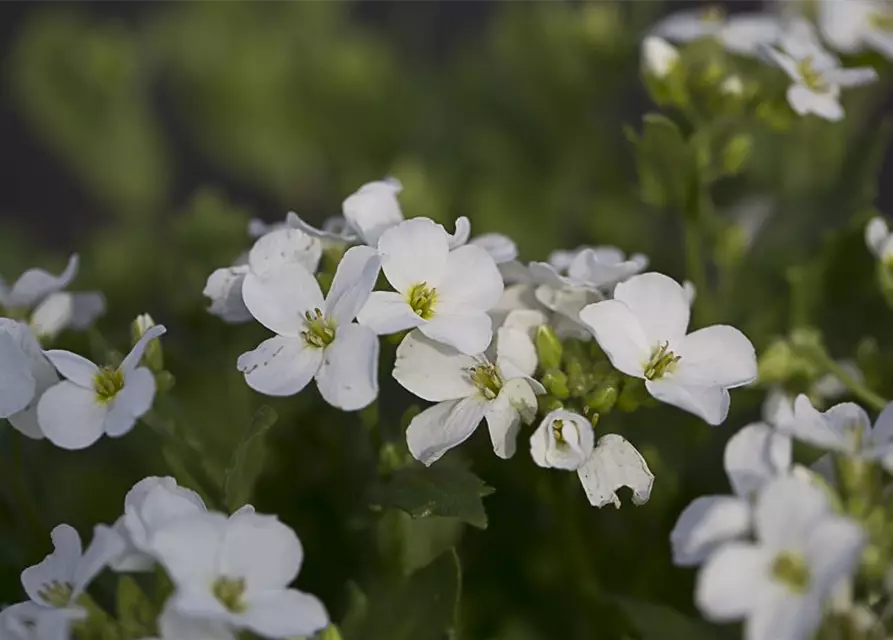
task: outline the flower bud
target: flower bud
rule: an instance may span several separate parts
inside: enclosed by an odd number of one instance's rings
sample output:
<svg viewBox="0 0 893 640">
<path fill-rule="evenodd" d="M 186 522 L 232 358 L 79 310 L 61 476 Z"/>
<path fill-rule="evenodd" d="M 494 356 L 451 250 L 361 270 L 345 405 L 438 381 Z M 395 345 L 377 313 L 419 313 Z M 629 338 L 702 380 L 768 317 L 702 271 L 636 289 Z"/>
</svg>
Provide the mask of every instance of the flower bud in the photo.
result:
<svg viewBox="0 0 893 640">
<path fill-rule="evenodd" d="M 157 374 L 164 370 L 162 347 L 159 340 L 151 340 L 146 347 L 142 360 L 152 372 Z M 131 323 L 131 342 L 132 346 L 136 344 L 145 333 L 156 324 L 153 318 L 148 314 L 141 314 Z"/>
<path fill-rule="evenodd" d="M 622 411 L 631 412 L 639 408 L 646 399 L 650 397 L 645 388 L 644 381 L 634 378 L 628 378 L 623 381 L 623 385 L 616 403 L 616 407 Z"/>
<path fill-rule="evenodd" d="M 728 174 L 733 175 L 741 172 L 750 156 L 753 145 L 753 139 L 750 134 L 742 133 L 732 137 L 722 150 L 722 166 L 724 171 Z"/>
<path fill-rule="evenodd" d="M 645 72 L 659 79 L 665 78 L 675 67 L 678 64 L 680 57 L 678 50 L 663 39 L 655 36 L 647 36 L 642 43 L 642 64 Z"/>
<path fill-rule="evenodd" d="M 570 395 L 568 387 L 568 378 L 566 374 L 559 369 L 550 369 L 545 372 L 541 381 L 543 385 L 550 394 L 560 399 L 566 399 Z"/>
<path fill-rule="evenodd" d="M 550 413 L 545 417 L 531 437 L 531 454 L 536 464 L 545 467 L 573 470 L 580 468 L 589 458 L 594 448 L 594 432 L 589 420 L 579 414 L 562 409 Z"/>
<path fill-rule="evenodd" d="M 616 381 L 610 380 L 602 383 L 591 393 L 586 397 L 585 402 L 586 407 L 598 414 L 610 412 L 616 403 L 620 395 L 618 385 Z"/>
<path fill-rule="evenodd" d="M 563 351 L 562 343 L 550 326 L 546 325 L 541 325 L 536 329 L 535 342 L 537 355 L 540 365 L 544 369 L 556 369 L 560 367 Z"/>
<path fill-rule="evenodd" d="M 553 411 L 558 410 L 563 408 L 563 402 L 554 396 L 546 394 L 537 395 L 537 399 L 538 413 L 547 414 Z"/>
</svg>

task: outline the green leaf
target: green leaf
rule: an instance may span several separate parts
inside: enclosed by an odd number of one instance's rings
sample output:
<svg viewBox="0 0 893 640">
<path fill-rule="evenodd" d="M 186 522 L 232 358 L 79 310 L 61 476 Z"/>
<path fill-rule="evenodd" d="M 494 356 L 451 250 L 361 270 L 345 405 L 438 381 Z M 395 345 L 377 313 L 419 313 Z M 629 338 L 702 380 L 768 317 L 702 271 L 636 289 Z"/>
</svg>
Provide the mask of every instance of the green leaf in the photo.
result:
<svg viewBox="0 0 893 640">
<path fill-rule="evenodd" d="M 230 510 L 235 510 L 247 503 L 250 499 L 255 484 L 260 473 L 266 452 L 263 446 L 263 436 L 276 421 L 278 417 L 275 411 L 268 406 L 263 405 L 256 411 L 232 457 L 230 464 L 225 472 L 224 487 L 225 503 Z"/>
<path fill-rule="evenodd" d="M 637 143 L 637 157 L 641 196 L 645 202 L 657 207 L 671 206 L 681 208 L 685 206 L 690 190 L 690 184 L 693 174 L 693 161 L 692 154 L 677 125 L 664 116 L 657 114 L 646 114 L 642 134 Z"/>
<path fill-rule="evenodd" d="M 344 640 L 442 640 L 452 625 L 460 591 L 460 574 L 459 561 L 455 551 L 451 549 L 440 556 L 433 562 L 397 584 L 372 590 L 366 610 L 368 614 L 360 621 L 354 621 L 349 629 L 346 625 L 341 629 Z"/>
<path fill-rule="evenodd" d="M 373 490 L 372 501 L 374 507 L 392 507 L 404 511 L 414 518 L 437 516 L 455 517 L 473 526 L 483 529 L 487 527 L 487 517 L 481 498 L 493 493 L 494 489 L 488 486 L 479 478 L 465 468 L 447 461 L 443 461 L 431 467 L 426 467 L 419 465 L 406 467 L 396 472 L 385 485 Z"/>
<path fill-rule="evenodd" d="M 617 597 L 612 599 L 622 611 L 641 640 L 715 640 L 720 637 L 717 631 L 707 624 L 700 621 L 691 619 L 669 607 L 627 598 Z"/>
<path fill-rule="evenodd" d="M 158 612 L 133 578 L 127 575 L 119 575 L 116 598 L 116 609 L 118 621 L 124 637 L 135 639 L 149 637 L 155 634 L 155 622 Z"/>
</svg>

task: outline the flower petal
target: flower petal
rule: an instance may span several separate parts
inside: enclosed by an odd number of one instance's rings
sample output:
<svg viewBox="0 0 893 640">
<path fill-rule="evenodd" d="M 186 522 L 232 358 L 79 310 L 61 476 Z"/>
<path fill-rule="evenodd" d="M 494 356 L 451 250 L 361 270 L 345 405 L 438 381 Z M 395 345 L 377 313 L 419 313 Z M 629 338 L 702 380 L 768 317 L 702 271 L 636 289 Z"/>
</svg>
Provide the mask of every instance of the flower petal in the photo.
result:
<svg viewBox="0 0 893 640">
<path fill-rule="evenodd" d="M 237 323 L 246 322 L 253 317 L 246 307 L 242 297 L 242 285 L 248 269 L 245 265 L 218 269 L 209 276 L 202 294 L 211 299 L 211 304 L 208 310 L 211 314 L 215 315 L 230 323 Z"/>
<path fill-rule="evenodd" d="M 465 245 L 451 251 L 448 256 L 445 274 L 437 287 L 436 313 L 457 313 L 466 314 L 477 311 L 487 311 L 498 303 L 502 295 L 504 288 L 502 277 L 494 260 L 484 249 L 473 245 Z"/>
<path fill-rule="evenodd" d="M 322 603 L 315 596 L 291 589 L 275 591 L 260 594 L 249 601 L 247 611 L 239 616 L 246 626 L 261 636 L 273 638 L 279 638 L 312 636 L 329 624 L 329 617 Z"/>
<path fill-rule="evenodd" d="M 632 311 L 643 331 L 649 346 L 666 341 L 673 343 L 685 336 L 689 321 L 690 307 L 682 286 L 670 277 L 659 273 L 651 272 L 634 276 L 628 280 L 617 285 L 614 292 L 614 299 L 623 303 Z"/>
<path fill-rule="evenodd" d="M 674 564 L 678 566 L 694 566 L 700 564 L 713 552 L 728 541 L 743 537 L 749 532 L 751 521 L 751 508 L 744 499 L 732 496 L 703 496 L 696 499 L 687 506 L 680 515 L 670 535 Z"/>
<path fill-rule="evenodd" d="M 821 612 L 820 601 L 809 593 L 804 597 L 792 593 L 779 584 L 771 583 L 762 587 L 762 591 L 758 592 L 753 610 L 745 625 L 744 640 L 761 640 L 765 638 L 776 640 L 797 640 L 812 637 L 821 620 Z"/>
<path fill-rule="evenodd" d="M 31 364 L 30 360 L 21 347 L 18 340 L 11 334 L 7 332 L 0 332 L 0 418 L 6 418 L 23 410 L 31 403 L 35 395 L 36 387 L 36 381 L 31 369 Z"/>
<path fill-rule="evenodd" d="M 777 425 L 778 429 L 799 440 L 827 450 L 840 451 L 851 451 L 852 442 L 848 440 L 846 433 L 842 430 L 840 425 L 832 421 L 813 407 L 808 397 L 804 394 L 800 394 L 794 401 L 794 415 L 792 420 Z"/>
<path fill-rule="evenodd" d="M 890 235 L 890 231 L 886 221 L 883 217 L 875 216 L 870 220 L 865 229 L 865 240 L 868 247 L 877 258 L 881 258 L 884 247 Z"/>
<path fill-rule="evenodd" d="M 162 640 L 175 640 L 181 638 L 194 638 L 204 640 L 236 640 L 236 634 L 223 623 L 219 621 L 186 616 L 176 610 L 172 599 L 165 607 L 158 619 L 158 627 Z"/>
<path fill-rule="evenodd" d="M 416 284 L 424 283 L 429 287 L 438 287 L 445 274 L 449 250 L 449 236 L 441 226 L 426 218 L 414 218 L 403 222 L 383 233 L 378 243 L 378 249 L 382 259 L 382 268 L 390 284 L 399 292 L 406 293 Z"/>
<path fill-rule="evenodd" d="M 655 380 L 646 380 L 646 389 L 654 398 L 692 413 L 711 425 L 719 425 L 725 420 L 728 414 L 730 399 L 728 391 L 724 388 L 717 386 L 710 387 L 706 386 L 682 385 L 670 378 Z"/>
<path fill-rule="evenodd" d="M 21 574 L 21 582 L 25 591 L 34 603 L 46 604 L 40 593 L 46 585 L 54 581 L 67 582 L 72 582 L 77 571 L 77 566 L 82 554 L 82 546 L 80 537 L 75 529 L 67 524 L 60 524 L 53 529 L 51 534 L 54 550 L 39 563 L 25 569 Z"/>
<path fill-rule="evenodd" d="M 577 472 L 590 503 L 599 508 L 611 502 L 615 507 L 620 508 L 620 500 L 615 491 L 622 487 L 628 487 L 633 491 L 632 502 L 636 505 L 641 505 L 648 501 L 652 488 L 654 477 L 638 450 L 621 436 L 614 434 L 607 434 L 600 438 L 590 458 Z"/>
<path fill-rule="evenodd" d="M 217 569 L 220 575 L 243 577 L 246 581 L 246 592 L 258 592 L 282 589 L 298 575 L 303 559 L 303 550 L 300 542 L 294 531 L 275 517 L 253 513 L 245 513 L 229 518 L 225 527 L 219 550 Z"/>
<path fill-rule="evenodd" d="M 485 312 L 471 314 L 457 314 L 437 313 L 434 318 L 419 327 L 420 331 L 430 338 L 437 341 L 453 347 L 466 354 L 473 355 L 483 353 L 490 344 L 492 337 L 492 320 Z"/>
<path fill-rule="evenodd" d="M 817 593 L 827 595 L 844 579 L 852 576 L 867 540 L 866 533 L 853 521 L 843 516 L 830 516 L 818 524 L 807 534 L 806 555 L 816 583 L 814 587 Z"/>
<path fill-rule="evenodd" d="M 249 260 L 250 270 L 259 277 L 264 278 L 277 272 L 284 266 L 301 265 L 310 275 L 316 272 L 322 252 L 322 246 L 319 240 L 296 228 L 281 228 L 264 235 L 256 241 L 249 253 Z"/>
<path fill-rule="evenodd" d="M 37 268 L 28 270 L 21 275 L 7 294 L 3 304 L 9 308 L 26 308 L 31 307 L 53 292 L 59 291 L 68 286 L 77 274 L 79 259 L 77 254 L 73 254 L 62 274 L 55 276 L 42 269 Z"/>
<path fill-rule="evenodd" d="M 376 281 L 380 268 L 380 259 L 376 250 L 367 246 L 356 246 L 347 250 L 337 268 L 325 304 L 325 315 L 335 320 L 338 325 L 349 323 L 354 320 L 369 298 Z"/>
<path fill-rule="evenodd" d="M 822 488 L 794 476 L 783 476 L 767 484 L 757 497 L 754 515 L 755 528 L 757 537 L 765 545 L 772 549 L 801 548 L 804 541 L 814 527 L 831 513 L 831 506 Z"/>
<path fill-rule="evenodd" d="M 850 87 L 855 87 L 873 83 L 877 81 L 879 76 L 876 70 L 872 67 L 844 68 L 834 69 L 827 72 L 828 80 L 833 83 L 845 88 Z"/>
<path fill-rule="evenodd" d="M 136 420 L 144 415 L 151 408 L 156 389 L 155 377 L 146 367 L 139 367 L 126 375 L 124 388 L 116 395 L 110 406 L 104 425 L 104 432 L 111 437 L 119 437 L 124 435 L 132 429 Z"/>
<path fill-rule="evenodd" d="M 397 350 L 393 376 L 398 383 L 415 395 L 427 401 L 436 402 L 461 398 L 475 394 L 476 389 L 469 376 L 468 369 L 479 364 L 478 360 L 441 343 L 434 341 L 417 330 L 408 334 L 402 341 Z"/>
<path fill-rule="evenodd" d="M 787 91 L 787 99 L 793 110 L 800 115 L 812 113 L 829 121 L 836 122 L 843 118 L 844 112 L 838 98 L 832 94 L 824 93 L 817 93 L 800 84 L 792 84 Z"/>
<path fill-rule="evenodd" d="M 342 210 L 345 218 L 352 228 L 356 229 L 365 244 L 375 247 L 383 233 L 398 224 L 404 219 L 397 196 L 402 190 L 400 182 L 394 179 L 366 183 L 354 193 L 343 201 Z"/>
<path fill-rule="evenodd" d="M 139 365 L 141 359 L 150 342 L 155 339 L 166 333 L 166 327 L 163 325 L 153 325 L 147 329 L 132 348 L 130 352 L 125 356 L 118 369 L 126 374 L 135 370 Z"/>
<path fill-rule="evenodd" d="M 198 587 L 207 592 L 207 586 L 217 575 L 217 565 L 220 547 L 228 525 L 228 517 L 219 513 L 202 513 L 179 519 L 159 529 L 151 539 L 151 546 L 158 559 L 162 563 L 178 590 Z M 185 613 L 189 612 L 181 609 Z"/>
<path fill-rule="evenodd" d="M 652 345 L 637 318 L 629 307 L 617 300 L 608 300 L 586 306 L 579 312 L 580 319 L 592 333 L 599 345 L 606 354 L 615 368 L 628 375 L 640 378 L 644 377 L 644 369 L 651 356 Z"/>
<path fill-rule="evenodd" d="M 499 233 L 487 233 L 472 238 L 468 243 L 483 249 L 490 255 L 497 264 L 507 263 L 517 259 L 519 254 L 517 246 L 513 240 L 507 236 Z"/>
<path fill-rule="evenodd" d="M 95 576 L 108 566 L 111 561 L 122 553 L 126 547 L 124 539 L 113 529 L 104 525 L 97 525 L 94 529 L 93 539 L 77 563 L 76 570 L 73 576 L 73 598 L 75 598 L 86 589 Z"/>
<path fill-rule="evenodd" d="M 243 354 L 238 358 L 237 367 L 245 376 L 246 383 L 253 389 L 266 395 L 275 396 L 289 396 L 300 392 L 318 372 L 323 360 L 323 353 L 321 349 L 309 346 L 302 338 L 294 338 L 277 336 L 263 342 L 254 350 Z"/>
<path fill-rule="evenodd" d="M 757 361 L 753 345 L 739 330 L 727 325 L 715 325 L 695 331 L 673 345 L 673 350 L 680 358 L 677 368 L 672 377 L 685 385 L 704 386 L 720 386 L 726 388 L 732 388 L 748 384 L 757 378 Z"/>
<path fill-rule="evenodd" d="M 272 331 L 283 336 L 298 337 L 304 329 L 305 313 L 324 308 L 324 300 L 319 286 L 312 274 L 299 264 L 286 264 L 262 278 L 254 273 L 247 274 L 242 286 L 243 301 L 256 320 Z"/>
<path fill-rule="evenodd" d="M 79 355 L 68 351 L 60 350 L 49 350 L 44 353 L 51 363 L 63 377 L 77 385 L 87 389 L 93 390 L 95 377 L 99 373 L 99 369 L 94 363 Z"/>
<path fill-rule="evenodd" d="M 345 411 L 354 411 L 366 407 L 377 398 L 379 389 L 378 380 L 379 339 L 371 329 L 354 323 L 338 326 L 335 340 L 323 350 L 323 359 L 316 376 L 317 386 L 322 396 L 329 404 Z"/>
<path fill-rule="evenodd" d="M 881 412 L 878 416 L 876 420 L 870 437 L 872 442 L 877 445 L 890 444 L 893 439 L 893 403 L 889 403 Z"/>
<path fill-rule="evenodd" d="M 411 455 L 427 466 L 431 465 L 450 449 L 460 444 L 470 437 L 484 416 L 489 403 L 476 394 L 459 400 L 444 401 L 427 409 L 413 418 L 406 432 L 407 442 Z"/>
<path fill-rule="evenodd" d="M 88 447 L 97 441 L 103 434 L 103 427 L 108 410 L 106 406 L 98 402 L 95 391 L 79 386 L 67 379 L 45 391 L 38 404 L 37 411 L 39 424 L 47 438 L 55 445 L 65 449 L 76 450 Z"/>
<path fill-rule="evenodd" d="M 791 441 L 788 436 L 775 430 L 763 423 L 751 423 L 740 430 L 727 442 L 724 453 L 724 466 L 733 490 L 738 496 L 747 497 L 759 490 L 764 484 L 787 471 L 791 464 Z"/>
<path fill-rule="evenodd" d="M 709 557 L 698 574 L 695 590 L 695 603 L 706 619 L 717 622 L 724 622 L 742 619 L 754 609 L 760 593 L 772 586 L 769 577 L 769 566 L 772 559 L 765 550 L 751 543 L 743 542 L 731 542 L 724 545 Z"/>
<path fill-rule="evenodd" d="M 529 382 L 523 379 L 514 379 L 506 382 L 497 397 L 488 407 L 485 417 L 494 451 L 500 458 L 507 459 L 512 457 L 516 450 L 516 439 L 522 420 L 528 423 L 533 420 L 536 414 L 537 406 L 536 396 Z"/>
<path fill-rule="evenodd" d="M 451 251 L 466 244 L 468 241 L 470 234 L 470 222 L 468 218 L 464 216 L 459 216 L 455 222 L 455 230 L 453 234 L 449 234 L 449 247 Z"/>
<path fill-rule="evenodd" d="M 372 329 L 378 335 L 390 334 L 419 326 L 425 322 L 422 318 L 415 314 L 403 294 L 395 292 L 373 291 L 357 316 L 357 322 Z"/>
</svg>

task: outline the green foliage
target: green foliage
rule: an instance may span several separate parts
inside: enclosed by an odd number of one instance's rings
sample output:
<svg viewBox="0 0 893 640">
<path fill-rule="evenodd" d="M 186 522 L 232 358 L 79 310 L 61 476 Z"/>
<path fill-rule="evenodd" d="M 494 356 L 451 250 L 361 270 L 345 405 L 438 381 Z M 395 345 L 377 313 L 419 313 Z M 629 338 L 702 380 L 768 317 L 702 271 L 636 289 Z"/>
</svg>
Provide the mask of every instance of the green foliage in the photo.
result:
<svg viewBox="0 0 893 640">
<path fill-rule="evenodd" d="M 240 442 L 233 454 L 230 464 L 225 472 L 224 487 L 224 499 L 227 507 L 233 511 L 244 505 L 249 503 L 257 478 L 262 470 L 265 453 L 263 446 L 263 438 L 266 433 L 275 423 L 278 417 L 275 411 L 267 406 L 261 406 L 257 411 L 248 425 Z"/>
</svg>

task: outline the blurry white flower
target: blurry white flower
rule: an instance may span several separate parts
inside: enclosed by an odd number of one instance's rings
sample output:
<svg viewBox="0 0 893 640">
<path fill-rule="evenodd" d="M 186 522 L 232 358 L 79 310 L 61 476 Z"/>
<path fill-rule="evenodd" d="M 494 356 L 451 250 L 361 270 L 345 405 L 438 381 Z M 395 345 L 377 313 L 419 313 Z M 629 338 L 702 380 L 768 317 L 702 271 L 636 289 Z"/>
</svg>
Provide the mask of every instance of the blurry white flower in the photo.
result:
<svg viewBox="0 0 893 640">
<path fill-rule="evenodd" d="M 777 477 L 786 474 L 791 464 L 791 439 L 762 423 L 753 423 L 742 428 L 727 443 L 724 454 L 724 464 L 734 495 L 714 495 L 699 497 L 687 506 L 680 515 L 670 537 L 674 563 L 679 566 L 690 566 L 700 564 L 717 548 L 725 542 L 747 535 L 751 528 L 751 512 L 752 498 L 763 485 Z"/>
<path fill-rule="evenodd" d="M 0 637 L 4 640 L 70 640 L 71 635 L 70 628 L 72 622 L 85 617 L 85 611 L 78 609 L 55 609 L 40 605 L 34 602 L 29 601 L 12 605 L 0 610 Z"/>
<path fill-rule="evenodd" d="M 252 272 L 246 276 L 242 288 L 243 300 L 257 321 L 278 335 L 239 357 L 237 367 L 245 376 L 247 384 L 258 392 L 274 396 L 285 396 L 298 394 L 314 377 L 321 395 L 328 403 L 345 411 L 357 410 L 370 404 L 378 395 L 377 375 L 379 343 L 373 330 L 352 321 L 367 300 L 378 275 L 380 262 L 375 249 L 359 245 L 346 251 L 338 267 L 325 301 L 317 281 L 305 267 L 291 261 L 262 276 Z"/>
<path fill-rule="evenodd" d="M 685 280 L 682 284 L 683 294 L 685 298 L 690 306 L 693 304 L 696 297 L 697 291 L 695 286 L 690 280 Z"/>
<path fill-rule="evenodd" d="M 662 38 L 655 36 L 647 36 L 642 43 L 642 64 L 645 71 L 649 74 L 661 79 L 667 76 L 677 64 L 680 58 L 678 50 Z"/>
<path fill-rule="evenodd" d="M 865 233 L 865 238 L 866 244 L 874 256 L 885 264 L 893 265 L 893 234 L 891 234 L 886 221 L 883 217 L 877 216 L 872 218 L 866 226 Z"/>
<path fill-rule="evenodd" d="M 21 574 L 22 585 L 32 602 L 43 607 L 67 611 L 73 615 L 78 615 L 82 610 L 75 602 L 97 574 L 101 572 L 124 548 L 124 542 L 112 529 L 102 526 L 95 527 L 93 540 L 86 551 L 82 550 L 81 540 L 76 530 L 67 524 L 60 524 L 50 532 L 55 550 L 38 564 L 27 568 Z"/>
<path fill-rule="evenodd" d="M 553 312 L 551 326 L 559 338 L 569 338 L 583 340 L 591 340 L 591 334 L 587 328 L 580 320 L 579 312 L 589 304 L 602 300 L 603 296 L 599 293 L 582 289 L 560 288 L 555 288 L 548 285 L 540 285 L 534 291 L 534 297 L 542 306 Z"/>
<path fill-rule="evenodd" d="M 682 287 L 669 277 L 658 273 L 645 273 L 617 285 L 613 299 L 589 305 L 580 312 L 580 318 L 589 328 L 615 368 L 628 375 L 644 379 L 647 390 L 655 398 L 693 413 L 712 425 L 720 424 L 727 416 L 730 401 L 728 389 L 746 385 L 757 378 L 756 356 L 752 344 L 738 329 L 725 325 L 710 326 L 686 335 L 691 310 Z"/>
<path fill-rule="evenodd" d="M 239 628 L 245 628 L 266 638 L 286 638 L 294 636 L 309 636 L 328 625 L 328 616 L 321 602 L 313 596 L 287 587 L 297 576 L 303 559 L 303 550 L 295 533 L 275 517 L 250 513 L 236 514 L 229 518 L 219 513 L 206 513 L 176 520 L 155 533 L 151 544 L 176 587 L 170 606 L 181 615 Z"/>
<path fill-rule="evenodd" d="M 549 262 L 533 262 L 528 266 L 535 281 L 549 286 L 555 289 L 568 288 L 574 290 L 586 290 L 596 292 L 610 287 L 642 271 L 648 265 L 648 258 L 641 254 L 633 254 L 627 258 L 621 250 L 608 246 L 584 247 L 572 252 L 554 252 L 550 257 Z"/>
<path fill-rule="evenodd" d="M 672 14 L 658 23 L 652 30 L 653 34 L 675 42 L 689 42 L 703 38 L 716 38 L 725 49 L 736 54 L 753 56 L 757 54 L 761 45 L 774 43 L 780 35 L 780 23 L 777 17 L 761 13 L 740 13 L 728 17 L 717 7 L 710 7 L 704 10 L 682 11 Z"/>
<path fill-rule="evenodd" d="M 322 247 L 319 240 L 298 229 L 286 227 L 273 230 L 260 237 L 254 244 L 247 257 L 247 262 L 215 270 L 208 278 L 203 294 L 212 300 L 208 312 L 221 317 L 225 322 L 236 323 L 246 322 L 252 318 L 251 314 L 246 307 L 242 295 L 242 286 L 246 275 L 251 271 L 259 277 L 263 278 L 274 272 L 283 265 L 296 264 L 301 266 L 312 274 L 316 272 L 322 253 Z"/>
<path fill-rule="evenodd" d="M 64 379 L 47 390 L 37 404 L 37 416 L 40 427 L 46 437 L 57 446 L 67 449 L 80 449 L 90 446 L 104 434 L 113 437 L 123 436 L 132 429 L 136 421 L 150 409 L 155 395 L 156 383 L 150 370 L 140 365 L 140 361 L 149 341 L 160 337 L 166 330 L 163 325 L 156 325 L 146 332 L 125 357 L 117 369 L 109 367 L 100 368 L 89 360 L 71 352 L 60 350 L 45 351 L 46 356 Z"/>
<path fill-rule="evenodd" d="M 786 73 L 793 82 L 787 92 L 787 99 L 793 110 L 800 115 L 811 113 L 830 121 L 837 121 L 843 118 L 844 112 L 839 100 L 841 88 L 859 86 L 876 81 L 878 76 L 872 67 L 842 68 L 838 59 L 822 47 L 809 23 L 799 19 L 791 25 L 780 41 L 780 49 L 768 46 L 764 48 L 766 56 Z"/>
<path fill-rule="evenodd" d="M 735 97 L 743 95 L 744 90 L 744 84 L 739 75 L 732 75 L 724 79 L 719 88 L 722 94 Z"/>
<path fill-rule="evenodd" d="M 269 233 L 287 228 L 299 228 L 299 217 L 293 212 L 289 212 L 283 221 L 272 223 L 267 223 L 258 218 L 252 218 L 249 222 L 247 231 L 251 238 L 257 239 Z"/>
<path fill-rule="evenodd" d="M 176 610 L 171 599 L 165 607 L 158 619 L 157 624 L 160 637 L 146 640 L 236 640 L 236 633 L 224 622 L 197 617 L 186 616 Z"/>
<path fill-rule="evenodd" d="M 115 523 L 114 528 L 126 543 L 126 548 L 111 563 L 111 568 L 116 571 L 149 571 L 154 565 L 151 543 L 152 538 L 156 532 L 177 519 L 205 512 L 206 508 L 203 501 L 194 491 L 179 486 L 173 477 L 151 477 L 144 479 L 135 484 L 125 497 L 124 504 L 124 515 Z"/>
<path fill-rule="evenodd" d="M 849 519 L 835 515 L 822 489 L 789 475 L 775 480 L 764 487 L 757 497 L 754 515 L 755 542 L 729 542 L 712 554 L 699 572 L 695 596 L 697 606 L 709 620 L 723 622 L 745 619 L 745 639 L 750 640 L 802 640 L 811 636 L 821 622 L 823 603 L 837 584 L 851 574 L 858 560 L 865 538 L 859 527 Z"/>
<path fill-rule="evenodd" d="M 24 272 L 10 289 L 0 278 L 0 305 L 9 313 L 22 318 L 30 316 L 30 324 L 37 337 L 53 339 L 59 332 L 69 327 L 79 330 L 87 329 L 95 319 L 105 311 L 105 298 L 100 292 L 74 293 L 61 291 L 73 281 L 77 274 L 79 263 L 78 255 L 73 253 L 62 275 L 54 276 L 44 270 L 36 268 Z"/>
<path fill-rule="evenodd" d="M 530 439 L 531 455 L 535 463 L 541 467 L 576 470 L 587 497 L 592 505 L 600 508 L 611 502 L 618 509 L 621 503 L 615 491 L 622 487 L 629 487 L 633 492 L 632 503 L 640 505 L 649 499 L 654 478 L 641 454 L 625 439 L 615 434 L 605 434 L 595 445 L 592 424 L 585 417 L 570 411 L 560 409 L 551 412 L 544 418 Z"/>
<path fill-rule="evenodd" d="M 381 236 L 378 246 L 383 272 L 396 292 L 374 291 L 358 317 L 358 322 L 383 335 L 417 327 L 428 337 L 472 355 L 485 351 L 492 337 L 492 321 L 486 313 L 498 303 L 503 292 L 503 282 L 493 258 L 479 246 L 465 245 L 450 251 L 448 235 L 441 226 L 425 218 L 415 218 L 401 223 Z"/>
<path fill-rule="evenodd" d="M 493 329 L 499 328 L 503 324 L 510 313 L 516 310 L 529 310 L 543 313 L 547 308 L 536 299 L 533 286 L 529 284 L 514 284 L 505 287 L 502 295 L 496 305 L 490 309 L 488 313 L 491 317 Z"/>
<path fill-rule="evenodd" d="M 880 0 L 820 0 L 819 7 L 818 25 L 825 39 L 833 48 L 844 53 L 856 53 L 868 48 L 877 51 L 889 59 L 893 59 L 893 8 L 890 3 Z"/>
<path fill-rule="evenodd" d="M 6 417 L 12 426 L 25 436 L 34 439 L 43 439 L 43 433 L 38 423 L 37 414 L 38 401 L 46 390 L 54 385 L 60 380 L 54 368 L 47 359 L 33 334 L 24 324 L 0 317 L 0 417 Z"/>
<path fill-rule="evenodd" d="M 486 251 L 500 267 L 505 264 L 510 263 L 517 262 L 518 252 L 517 244 L 507 236 L 499 233 L 487 233 L 470 239 L 468 244 L 480 247 Z"/>
<path fill-rule="evenodd" d="M 406 432 L 408 447 L 414 457 L 426 465 L 432 464 L 450 449 L 464 442 L 485 418 L 495 453 L 504 459 L 514 455 L 518 430 L 522 422 L 529 423 L 536 415 L 536 394 L 545 392 L 542 386 L 531 378 L 536 366 L 535 349 L 523 329 L 503 326 L 497 333 L 495 358 L 482 354 L 470 356 L 444 344 L 433 341 L 418 331 L 413 331 L 404 338 L 397 350 L 393 377 L 405 388 L 420 398 L 437 403 L 414 417 Z"/>
</svg>

